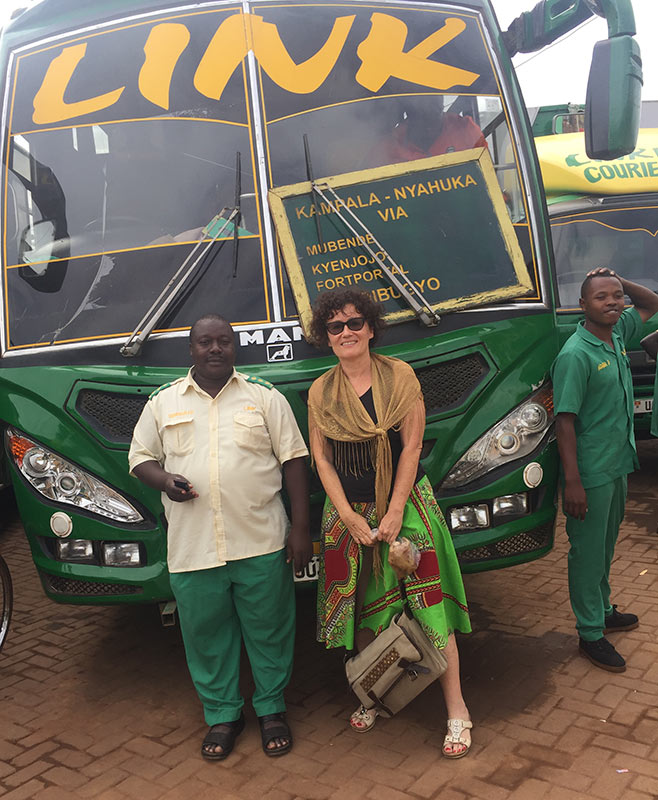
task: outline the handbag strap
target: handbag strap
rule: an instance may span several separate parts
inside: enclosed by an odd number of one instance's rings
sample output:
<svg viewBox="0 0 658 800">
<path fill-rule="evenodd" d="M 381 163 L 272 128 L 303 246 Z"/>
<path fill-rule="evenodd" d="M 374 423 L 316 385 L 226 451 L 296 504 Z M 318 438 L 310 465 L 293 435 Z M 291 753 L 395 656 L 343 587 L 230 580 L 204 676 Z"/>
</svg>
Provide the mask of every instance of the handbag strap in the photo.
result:
<svg viewBox="0 0 658 800">
<path fill-rule="evenodd" d="M 399 579 L 399 586 L 402 602 L 403 600 L 403 609 L 407 617 L 410 619 L 413 617 L 405 585 L 403 579 Z"/>
</svg>

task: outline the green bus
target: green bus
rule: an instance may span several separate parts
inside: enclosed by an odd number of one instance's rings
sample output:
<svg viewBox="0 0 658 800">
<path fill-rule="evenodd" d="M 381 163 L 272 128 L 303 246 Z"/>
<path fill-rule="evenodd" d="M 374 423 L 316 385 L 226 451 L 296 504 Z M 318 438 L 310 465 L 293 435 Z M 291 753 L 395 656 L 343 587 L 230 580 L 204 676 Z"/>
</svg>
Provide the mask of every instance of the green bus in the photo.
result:
<svg viewBox="0 0 658 800">
<path fill-rule="evenodd" d="M 564 343 L 582 317 L 578 300 L 582 277 L 592 265 L 610 266 L 623 275 L 658 292 L 658 128 L 642 127 L 639 132 L 637 147 L 631 154 L 606 162 L 590 159 L 585 152 L 582 135 L 570 133 L 536 138 L 536 144 L 544 181 L 553 241 L 557 290 L 557 314 L 559 342 Z M 640 339 L 658 327 L 654 317 L 643 326 L 642 334 L 632 343 L 628 352 L 633 376 L 635 403 L 635 435 L 640 439 L 649 437 L 656 364 L 640 346 Z"/>
<path fill-rule="evenodd" d="M 584 131 L 585 106 L 578 104 L 567 103 L 544 106 L 528 110 L 532 125 L 534 137 L 541 137 L 555 134 L 574 133 Z"/>
<path fill-rule="evenodd" d="M 171 599 L 166 563 L 166 525 L 159 496 L 127 475 L 127 451 L 134 424 L 151 391 L 187 370 L 189 325 L 205 312 L 221 312 L 235 327 L 239 369 L 270 381 L 286 395 L 304 430 L 309 383 L 334 362 L 305 341 L 297 288 L 273 221 L 267 193 L 330 176 L 344 176 L 372 166 L 373 153 L 414 125 L 426 135 L 449 115 L 458 127 L 480 130 L 487 146 L 449 145 L 443 159 L 485 165 L 492 204 L 478 194 L 482 209 L 493 215 L 486 226 L 466 192 L 455 196 L 450 225 L 437 218 L 415 234 L 432 258 L 400 260 L 400 273 L 423 272 L 419 306 L 392 288 L 382 270 L 362 269 L 360 286 L 385 299 L 392 322 L 380 350 L 410 362 L 423 386 L 428 418 L 421 460 L 448 521 L 464 572 L 494 569 L 537 558 L 552 548 L 557 465 L 548 370 L 558 348 L 550 235 L 532 134 L 510 58 L 517 52 L 537 51 L 596 13 L 607 18 L 609 38 L 597 44 L 590 81 L 588 132 L 591 152 L 604 159 L 634 149 L 641 74 L 630 0 L 544 0 L 501 33 L 490 0 L 370 0 L 312 1 L 44 0 L 11 20 L 0 38 L 3 81 L 2 296 L 0 411 L 7 471 L 44 591 L 55 601 L 80 604 L 163 603 Z M 349 240 L 354 264 L 370 260 L 368 231 Z M 508 250 L 525 279 L 510 294 Z M 496 254 L 481 245 L 502 229 L 507 249 Z M 318 227 L 318 251 L 343 248 Z M 317 522 L 322 494 L 315 484 L 312 498 Z M 454 305 L 444 303 L 441 286 L 449 284 Z M 338 258 L 326 261 L 332 273 L 344 269 Z"/>
</svg>

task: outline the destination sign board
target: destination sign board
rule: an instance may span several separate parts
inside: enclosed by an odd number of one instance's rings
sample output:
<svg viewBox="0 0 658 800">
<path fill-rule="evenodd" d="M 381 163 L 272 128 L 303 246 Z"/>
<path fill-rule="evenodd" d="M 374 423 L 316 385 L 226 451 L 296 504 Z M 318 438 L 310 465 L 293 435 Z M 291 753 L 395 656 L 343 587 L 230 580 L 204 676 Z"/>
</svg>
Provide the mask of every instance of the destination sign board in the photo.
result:
<svg viewBox="0 0 658 800">
<path fill-rule="evenodd" d="M 487 149 L 479 148 L 316 180 L 319 195 L 308 182 L 272 189 L 268 195 L 284 258 L 304 331 L 308 334 L 312 303 L 322 291 L 350 288 L 368 291 L 383 304 L 388 322 L 400 322 L 415 316 L 398 289 L 389 282 L 379 262 L 393 260 L 392 272 L 404 275 L 420 292 L 434 311 L 443 312 L 491 304 L 527 295 L 534 289 Z"/>
</svg>

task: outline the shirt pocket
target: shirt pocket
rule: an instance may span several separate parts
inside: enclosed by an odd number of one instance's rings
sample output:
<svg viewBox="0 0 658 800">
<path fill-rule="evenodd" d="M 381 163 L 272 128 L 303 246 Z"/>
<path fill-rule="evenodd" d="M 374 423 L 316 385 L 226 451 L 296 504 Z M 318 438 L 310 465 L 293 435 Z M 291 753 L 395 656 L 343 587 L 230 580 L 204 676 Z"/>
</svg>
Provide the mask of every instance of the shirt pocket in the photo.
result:
<svg viewBox="0 0 658 800">
<path fill-rule="evenodd" d="M 237 446 L 260 452 L 271 450 L 271 443 L 268 430 L 263 417 L 259 412 L 236 412 L 233 417 L 234 439 Z"/>
<path fill-rule="evenodd" d="M 165 422 L 163 426 L 163 446 L 165 455 L 173 455 L 177 456 L 186 455 L 192 452 L 194 448 L 194 421 L 192 417 L 186 417 L 183 419 L 178 419 Z"/>
</svg>

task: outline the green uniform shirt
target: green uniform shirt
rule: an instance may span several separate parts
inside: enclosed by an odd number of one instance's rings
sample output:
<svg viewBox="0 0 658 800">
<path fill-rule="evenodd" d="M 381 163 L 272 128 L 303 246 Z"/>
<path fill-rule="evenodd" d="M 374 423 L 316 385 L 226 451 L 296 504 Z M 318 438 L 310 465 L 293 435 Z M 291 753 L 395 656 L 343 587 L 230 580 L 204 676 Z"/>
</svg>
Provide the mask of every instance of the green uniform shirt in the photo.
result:
<svg viewBox="0 0 658 800">
<path fill-rule="evenodd" d="M 612 332 L 613 348 L 585 329 L 583 322 L 579 324 L 575 333 L 567 340 L 552 367 L 555 414 L 572 413 L 576 415 L 577 461 L 582 484 L 585 489 L 600 486 L 632 471 L 639 466 L 635 449 L 633 421 L 634 405 L 632 378 L 625 344 L 639 332 L 642 323 L 638 311 L 633 307 L 623 312 Z"/>
</svg>

